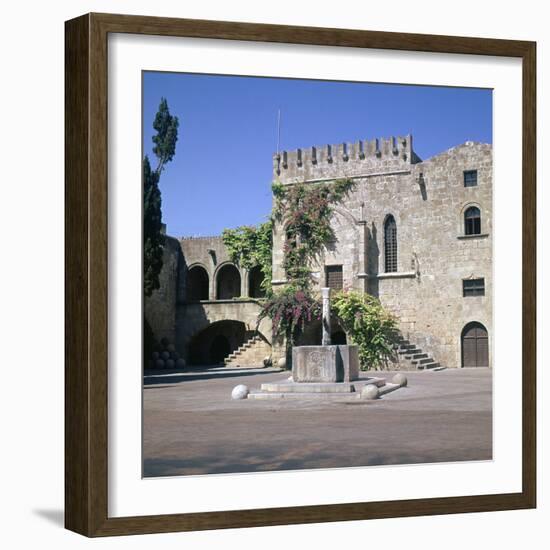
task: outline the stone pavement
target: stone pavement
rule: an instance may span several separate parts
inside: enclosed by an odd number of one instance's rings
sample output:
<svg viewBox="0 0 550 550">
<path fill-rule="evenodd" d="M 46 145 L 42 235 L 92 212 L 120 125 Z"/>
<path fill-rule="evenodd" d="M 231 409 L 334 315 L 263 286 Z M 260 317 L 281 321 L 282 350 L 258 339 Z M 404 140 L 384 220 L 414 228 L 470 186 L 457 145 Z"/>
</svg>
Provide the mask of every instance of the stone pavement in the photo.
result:
<svg viewBox="0 0 550 550">
<path fill-rule="evenodd" d="M 273 369 L 250 369 L 202 368 L 185 371 L 146 371 L 144 382 L 144 473 L 145 477 L 158 476 L 342 467 L 472 460 L 490 460 L 492 456 L 492 371 L 488 369 L 450 369 L 439 372 L 407 372 L 409 386 L 375 401 L 332 402 L 315 398 L 300 400 L 230 400 L 231 389 L 239 383 L 258 389 L 262 383 L 285 381 L 291 374 Z M 394 373 L 377 371 L 370 374 L 390 379 Z"/>
</svg>

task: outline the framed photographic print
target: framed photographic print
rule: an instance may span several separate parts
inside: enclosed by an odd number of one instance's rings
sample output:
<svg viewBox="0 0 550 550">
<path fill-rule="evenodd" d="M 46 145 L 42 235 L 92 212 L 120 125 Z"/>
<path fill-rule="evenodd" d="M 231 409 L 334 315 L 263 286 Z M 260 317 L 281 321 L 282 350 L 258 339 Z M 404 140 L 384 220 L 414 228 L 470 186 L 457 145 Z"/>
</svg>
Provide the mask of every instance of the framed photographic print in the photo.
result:
<svg viewBox="0 0 550 550">
<path fill-rule="evenodd" d="M 530 508 L 536 507 L 535 215 L 535 43 L 518 41 L 102 14 L 87 14 L 66 24 L 66 527 L 87 537 Z"/>
</svg>

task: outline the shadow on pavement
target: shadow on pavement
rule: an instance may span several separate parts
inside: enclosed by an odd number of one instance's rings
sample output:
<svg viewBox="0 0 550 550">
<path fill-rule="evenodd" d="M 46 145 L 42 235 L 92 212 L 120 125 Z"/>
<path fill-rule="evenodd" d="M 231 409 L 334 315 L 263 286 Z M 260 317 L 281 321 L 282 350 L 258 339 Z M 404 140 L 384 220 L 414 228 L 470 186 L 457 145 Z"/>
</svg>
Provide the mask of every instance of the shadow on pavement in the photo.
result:
<svg viewBox="0 0 550 550">
<path fill-rule="evenodd" d="M 234 369 L 228 372 L 224 372 L 219 370 L 207 373 L 207 369 L 198 369 L 182 371 L 170 371 L 172 373 L 158 374 L 158 371 L 145 371 L 144 376 L 144 386 L 155 386 L 160 384 L 171 385 L 177 383 L 188 381 L 194 381 L 214 379 L 233 378 L 271 375 L 275 373 L 284 372 L 279 370 L 273 370 L 243 369 L 238 371 Z"/>
</svg>

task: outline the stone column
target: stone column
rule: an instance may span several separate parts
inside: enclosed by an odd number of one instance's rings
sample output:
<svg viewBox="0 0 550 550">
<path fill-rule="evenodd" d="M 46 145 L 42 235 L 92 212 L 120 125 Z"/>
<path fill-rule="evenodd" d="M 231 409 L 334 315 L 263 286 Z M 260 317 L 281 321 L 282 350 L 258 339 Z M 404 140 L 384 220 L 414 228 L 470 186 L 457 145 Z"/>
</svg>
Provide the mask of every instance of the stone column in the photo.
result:
<svg viewBox="0 0 550 550">
<path fill-rule="evenodd" d="M 241 277 L 241 285 L 240 296 L 243 297 L 248 297 L 249 295 L 249 270 L 243 268 L 239 270 Z"/>
<path fill-rule="evenodd" d="M 330 309 L 330 288 L 321 288 L 322 294 L 322 345 L 327 346 L 331 344 Z"/>
<path fill-rule="evenodd" d="M 354 288 L 366 293 L 368 289 L 368 277 L 367 273 L 368 265 L 368 228 L 365 220 L 358 220 L 356 224 L 358 232 L 358 265 L 357 263 L 358 270 L 353 284 Z M 363 207 L 361 209 L 363 212 Z"/>
<path fill-rule="evenodd" d="M 211 301 L 216 300 L 217 288 L 216 289 L 217 285 L 216 269 L 214 267 L 211 274 L 209 272 L 209 300 Z"/>
</svg>

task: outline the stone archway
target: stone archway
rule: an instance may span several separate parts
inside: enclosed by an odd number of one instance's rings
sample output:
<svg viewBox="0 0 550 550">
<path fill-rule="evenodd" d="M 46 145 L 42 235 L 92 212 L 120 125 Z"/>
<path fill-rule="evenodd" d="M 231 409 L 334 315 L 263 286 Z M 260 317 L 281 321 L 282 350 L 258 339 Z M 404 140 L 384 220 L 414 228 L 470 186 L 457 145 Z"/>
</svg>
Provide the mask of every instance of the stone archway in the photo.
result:
<svg viewBox="0 0 550 550">
<path fill-rule="evenodd" d="M 228 338 L 225 334 L 217 334 L 212 341 L 210 345 L 209 352 L 210 363 L 215 364 L 221 364 L 226 357 L 231 353 L 231 346 L 230 342 Z"/>
<path fill-rule="evenodd" d="M 186 286 L 186 299 L 188 302 L 192 302 L 204 300 L 208 300 L 209 296 L 209 277 L 205 268 L 200 265 L 196 265 L 191 267 L 187 273 Z"/>
<path fill-rule="evenodd" d="M 241 277 L 239 272 L 235 265 L 231 264 L 226 264 L 221 266 L 216 275 L 216 299 L 232 299 L 240 296 L 241 292 Z"/>
<path fill-rule="evenodd" d="M 223 360 L 245 342 L 246 330 L 245 324 L 241 321 L 233 320 L 224 320 L 210 324 L 196 334 L 190 342 L 189 351 L 189 363 L 192 365 L 216 365 L 223 364 Z"/>
</svg>

